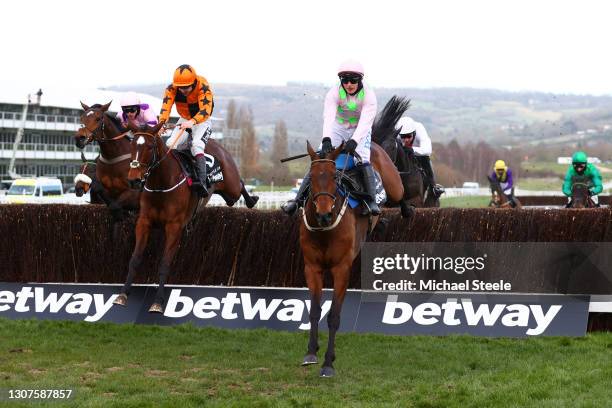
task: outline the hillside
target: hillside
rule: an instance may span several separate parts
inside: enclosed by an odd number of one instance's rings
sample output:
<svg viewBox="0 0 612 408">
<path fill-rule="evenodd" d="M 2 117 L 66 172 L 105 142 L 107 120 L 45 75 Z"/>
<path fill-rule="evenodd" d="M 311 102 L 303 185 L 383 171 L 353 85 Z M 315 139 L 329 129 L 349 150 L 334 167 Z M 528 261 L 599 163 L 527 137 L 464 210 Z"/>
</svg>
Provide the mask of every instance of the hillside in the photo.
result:
<svg viewBox="0 0 612 408">
<path fill-rule="evenodd" d="M 446 142 L 456 137 L 460 142 L 484 140 L 490 143 L 519 146 L 527 146 L 533 143 L 565 144 L 575 141 L 576 137 L 582 140 L 602 140 L 612 136 L 612 96 L 562 95 L 533 92 L 508 92 L 496 90 L 462 88 L 404 89 L 376 88 L 380 109 L 393 94 L 412 98 L 411 116 L 424 123 L 434 141 Z M 228 84 L 212 84 L 215 95 L 215 114 L 222 117 L 229 101 L 233 99 L 239 104 L 249 104 L 253 111 L 258 134 L 264 148 L 277 120 L 282 119 L 287 123 L 290 137 L 294 142 L 307 138 L 315 141 L 321 133 L 323 99 L 328 87 L 321 84 L 301 83 L 291 83 L 286 86 L 267 86 Z M 146 86 L 120 87 L 114 89 L 130 89 L 158 96 L 163 94 L 164 84 Z"/>
</svg>

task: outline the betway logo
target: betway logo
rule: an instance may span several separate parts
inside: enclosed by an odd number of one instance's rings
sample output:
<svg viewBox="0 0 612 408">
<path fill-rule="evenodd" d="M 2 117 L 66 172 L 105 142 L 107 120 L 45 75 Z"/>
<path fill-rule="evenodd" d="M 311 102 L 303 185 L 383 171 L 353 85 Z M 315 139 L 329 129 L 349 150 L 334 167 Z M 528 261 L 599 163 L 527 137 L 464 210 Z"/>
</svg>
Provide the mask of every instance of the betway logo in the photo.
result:
<svg viewBox="0 0 612 408">
<path fill-rule="evenodd" d="M 57 292 L 51 292 L 45 295 L 45 288 L 37 287 L 32 291 L 32 287 L 25 286 L 19 291 L 15 293 L 11 291 L 0 291 L 0 312 L 4 312 L 10 310 L 12 306 L 14 311 L 20 313 L 32 312 L 39 313 L 49 313 L 56 314 L 61 312 L 71 314 L 81 314 L 86 316 L 84 320 L 90 322 L 96 322 L 105 315 L 112 306 L 113 302 L 117 295 L 113 295 L 105 300 L 103 294 L 73 293 L 63 293 L 58 297 Z"/>
<path fill-rule="evenodd" d="M 244 293 L 227 292 L 223 298 L 211 297 L 204 297 L 194 302 L 190 296 L 181 296 L 181 289 L 172 289 L 163 315 L 171 318 L 181 318 L 191 314 L 200 319 L 211 319 L 219 316 L 223 319 L 229 320 L 238 319 L 267 321 L 271 319 L 286 322 L 302 322 L 305 309 L 309 315 L 311 304 L 310 300 L 272 298 L 268 300 L 261 297 L 253 303 L 250 293 Z M 331 300 L 323 301 L 320 321 L 326 315 L 331 307 Z M 310 322 L 300 324 L 299 330 L 310 330 Z"/>
<path fill-rule="evenodd" d="M 421 303 L 413 308 L 408 302 L 397 302 L 398 295 L 388 295 L 382 320 L 386 324 L 395 325 L 404 324 L 411 319 L 418 325 L 433 325 L 439 323 L 441 319 L 443 324 L 449 326 L 457 326 L 465 324 L 472 326 L 482 325 L 487 326 L 493 326 L 498 322 L 507 327 L 528 327 L 531 315 L 536 326 L 526 330 L 527 335 L 539 335 L 543 333 L 561 309 L 562 305 L 551 305 L 545 313 L 541 305 L 509 304 L 498 304 L 492 305 L 482 304 L 475 310 L 471 299 L 461 299 L 460 303 L 455 299 L 449 298 L 443 303 Z M 462 313 L 465 320 L 460 319 Z"/>
</svg>

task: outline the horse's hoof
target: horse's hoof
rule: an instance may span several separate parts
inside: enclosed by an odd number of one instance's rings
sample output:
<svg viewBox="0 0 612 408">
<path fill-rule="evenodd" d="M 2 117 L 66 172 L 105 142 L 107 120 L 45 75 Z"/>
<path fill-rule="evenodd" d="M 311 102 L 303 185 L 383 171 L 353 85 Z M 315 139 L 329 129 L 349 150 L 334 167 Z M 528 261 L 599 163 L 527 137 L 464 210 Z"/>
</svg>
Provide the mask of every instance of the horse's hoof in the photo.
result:
<svg viewBox="0 0 612 408">
<path fill-rule="evenodd" d="M 125 306 L 127 305 L 127 295 L 123 293 L 120 293 L 116 298 L 113 303 L 116 305 Z"/>
<path fill-rule="evenodd" d="M 251 198 L 250 203 L 246 206 L 249 208 L 253 208 L 257 203 L 259 199 L 259 196 L 251 196 Z"/>
<path fill-rule="evenodd" d="M 324 367 L 326 366 L 322 367 L 320 373 L 320 377 L 328 378 L 330 377 L 334 377 L 335 375 L 335 371 L 333 367 Z"/>
<path fill-rule="evenodd" d="M 306 366 L 314 364 L 318 364 L 318 359 L 316 355 L 312 354 L 307 354 L 304 358 L 303 363 L 302 361 L 302 366 Z"/>
<path fill-rule="evenodd" d="M 163 313 L 163 309 L 162 305 L 158 303 L 153 303 L 149 309 L 150 314 L 151 313 Z"/>
</svg>

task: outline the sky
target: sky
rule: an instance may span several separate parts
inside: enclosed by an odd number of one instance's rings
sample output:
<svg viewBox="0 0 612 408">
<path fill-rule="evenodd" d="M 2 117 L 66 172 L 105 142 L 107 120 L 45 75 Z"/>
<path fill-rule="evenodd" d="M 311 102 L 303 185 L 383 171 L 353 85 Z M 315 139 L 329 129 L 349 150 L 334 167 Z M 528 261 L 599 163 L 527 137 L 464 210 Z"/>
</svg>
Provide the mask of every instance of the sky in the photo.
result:
<svg viewBox="0 0 612 408">
<path fill-rule="evenodd" d="M 11 0 L 2 4 L 0 84 L 22 84 L 35 88 L 47 85 L 93 88 L 118 85 L 170 83 L 174 69 L 181 64 L 190 64 L 213 85 L 219 83 L 283 85 L 288 81 L 335 83 L 338 64 L 351 57 L 364 63 L 367 83 L 376 87 L 463 87 L 579 94 L 612 94 L 612 1 L 488 0 L 437 0 L 419 1 L 357 0 L 340 2 L 334 0 L 274 1 L 256 0 L 156 1 L 114 0 L 81 2 L 58 0 L 51 1 Z"/>
</svg>

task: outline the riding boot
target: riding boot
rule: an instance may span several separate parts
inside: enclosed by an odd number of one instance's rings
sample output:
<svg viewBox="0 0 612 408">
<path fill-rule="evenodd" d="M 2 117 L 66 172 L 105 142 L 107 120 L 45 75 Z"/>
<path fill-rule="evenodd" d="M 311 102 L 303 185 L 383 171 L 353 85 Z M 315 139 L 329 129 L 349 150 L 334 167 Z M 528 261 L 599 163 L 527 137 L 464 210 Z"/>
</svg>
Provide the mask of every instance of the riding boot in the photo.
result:
<svg viewBox="0 0 612 408">
<path fill-rule="evenodd" d="M 426 178 L 426 183 L 430 192 L 433 194 L 435 198 L 439 198 L 444 192 L 444 188 L 440 185 L 436 184 L 432 165 L 431 160 L 429 156 L 419 156 L 418 158 L 421 165 L 424 171 Z"/>
<path fill-rule="evenodd" d="M 381 210 L 376 202 L 376 180 L 374 170 L 371 164 L 367 163 L 368 164 L 356 166 L 361 170 L 361 173 L 368 198 L 367 197 L 366 203 L 372 215 L 380 215 Z"/>
<path fill-rule="evenodd" d="M 200 197 L 208 197 L 209 194 L 207 188 L 206 158 L 203 153 L 196 156 L 196 167 L 198 178 L 201 184 L 201 188 L 199 192 Z"/>
<path fill-rule="evenodd" d="M 303 179 L 295 198 L 287 201 L 287 202 L 281 205 L 281 209 L 288 215 L 293 215 L 297 210 L 299 208 L 303 206 L 308 194 L 309 189 L 311 180 L 310 177 L 310 173 L 307 173 Z"/>
</svg>

